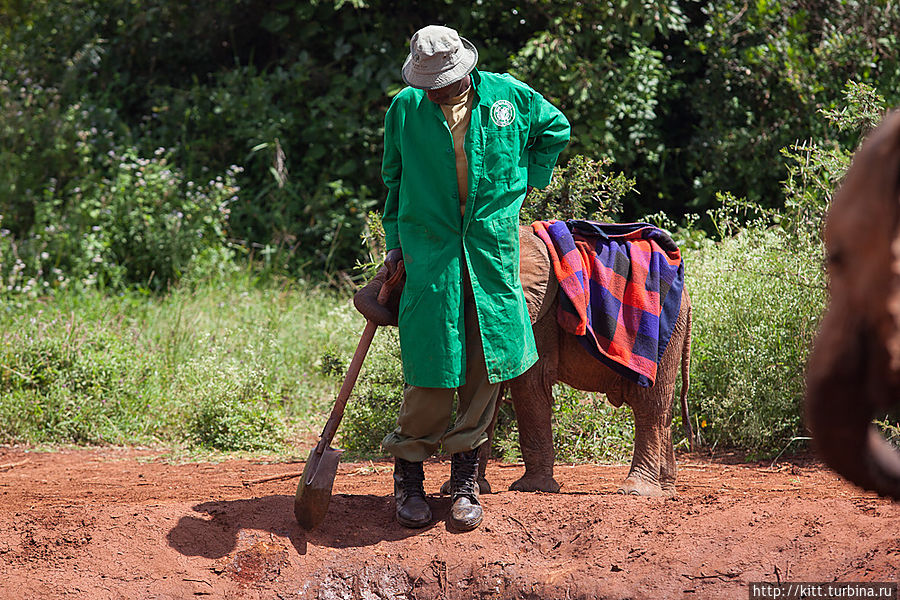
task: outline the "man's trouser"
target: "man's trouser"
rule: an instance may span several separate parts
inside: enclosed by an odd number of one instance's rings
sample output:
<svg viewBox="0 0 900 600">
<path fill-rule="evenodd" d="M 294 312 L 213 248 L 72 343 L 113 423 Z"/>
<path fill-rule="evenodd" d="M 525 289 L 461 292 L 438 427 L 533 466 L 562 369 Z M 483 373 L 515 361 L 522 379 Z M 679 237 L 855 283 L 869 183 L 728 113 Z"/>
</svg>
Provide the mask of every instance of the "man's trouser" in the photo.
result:
<svg viewBox="0 0 900 600">
<path fill-rule="evenodd" d="M 489 383 L 472 289 L 468 276 L 464 273 L 463 284 L 464 302 L 466 371 L 464 385 L 458 388 L 430 388 L 405 385 L 403 400 L 398 418 L 398 428 L 383 439 L 383 446 L 391 455 L 413 462 L 420 462 L 431 456 L 442 443 L 444 451 L 450 454 L 472 450 L 487 441 L 487 429 L 493 417 L 500 387 L 499 383 L 493 384 Z M 453 399 L 457 392 L 459 397 L 456 422 L 449 431 Z"/>
</svg>

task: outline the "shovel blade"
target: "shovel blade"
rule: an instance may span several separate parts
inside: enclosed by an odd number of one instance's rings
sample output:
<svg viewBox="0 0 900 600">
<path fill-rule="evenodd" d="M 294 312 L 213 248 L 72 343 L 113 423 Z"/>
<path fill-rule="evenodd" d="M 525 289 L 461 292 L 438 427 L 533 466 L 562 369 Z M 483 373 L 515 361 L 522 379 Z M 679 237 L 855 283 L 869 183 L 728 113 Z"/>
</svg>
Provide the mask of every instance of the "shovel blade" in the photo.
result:
<svg viewBox="0 0 900 600">
<path fill-rule="evenodd" d="M 306 463 L 296 494 L 294 508 L 295 517 L 302 528 L 308 531 L 318 526 L 325 518 L 331 498 L 333 485 L 342 451 L 329 447 L 319 454 L 313 449 Z"/>
</svg>

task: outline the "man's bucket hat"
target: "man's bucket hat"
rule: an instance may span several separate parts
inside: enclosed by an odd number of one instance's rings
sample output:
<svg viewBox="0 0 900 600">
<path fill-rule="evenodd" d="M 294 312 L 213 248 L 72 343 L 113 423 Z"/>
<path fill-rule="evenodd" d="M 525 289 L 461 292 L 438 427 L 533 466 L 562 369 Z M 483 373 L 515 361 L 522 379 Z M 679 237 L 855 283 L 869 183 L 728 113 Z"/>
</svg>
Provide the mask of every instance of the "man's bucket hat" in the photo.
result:
<svg viewBox="0 0 900 600">
<path fill-rule="evenodd" d="M 444 26 L 430 25 L 421 29 L 414 34 L 410 42 L 410 53 L 403 65 L 401 73 L 404 81 L 412 87 L 426 90 L 444 87 L 461 79 L 473 70 L 477 62 L 478 54 L 473 44 L 464 38 L 460 37 L 455 30 Z"/>
</svg>

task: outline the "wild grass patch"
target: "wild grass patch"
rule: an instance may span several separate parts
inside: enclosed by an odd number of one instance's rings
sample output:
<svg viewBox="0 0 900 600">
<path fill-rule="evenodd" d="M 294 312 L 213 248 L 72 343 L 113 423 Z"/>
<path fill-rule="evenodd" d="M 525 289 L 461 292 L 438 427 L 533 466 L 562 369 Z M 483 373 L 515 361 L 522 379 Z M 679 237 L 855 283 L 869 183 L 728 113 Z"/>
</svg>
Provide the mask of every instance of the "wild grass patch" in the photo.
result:
<svg viewBox="0 0 900 600">
<path fill-rule="evenodd" d="M 258 286 L 248 279 L 235 278 L 226 286 L 212 285 L 177 289 L 161 298 L 133 292 L 111 295 L 89 292 L 56 295 L 51 302 L 28 300 L 7 304 L 0 316 L 0 439 L 5 442 L 101 444 L 159 444 L 164 446 L 226 450 L 282 450 L 293 440 L 310 437 L 310 430 L 318 427 L 318 414 L 333 395 L 333 384 L 317 370 L 316 363 L 325 344 L 346 353 L 354 315 L 348 301 L 338 299 L 332 291 L 285 282 Z"/>
</svg>

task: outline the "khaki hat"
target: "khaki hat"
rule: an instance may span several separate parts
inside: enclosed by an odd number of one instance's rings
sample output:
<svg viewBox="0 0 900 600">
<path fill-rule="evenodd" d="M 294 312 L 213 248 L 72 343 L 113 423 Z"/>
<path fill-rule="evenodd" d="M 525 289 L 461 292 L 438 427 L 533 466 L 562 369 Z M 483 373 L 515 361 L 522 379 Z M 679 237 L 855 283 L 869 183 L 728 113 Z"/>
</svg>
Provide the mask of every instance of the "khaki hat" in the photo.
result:
<svg viewBox="0 0 900 600">
<path fill-rule="evenodd" d="M 444 26 L 430 25 L 421 29 L 414 34 L 410 42 L 410 53 L 403 65 L 401 73 L 404 81 L 412 87 L 426 90 L 440 88 L 458 81 L 471 72 L 477 63 L 478 53 L 473 44 L 464 38 L 460 37 L 456 31 Z"/>
</svg>

